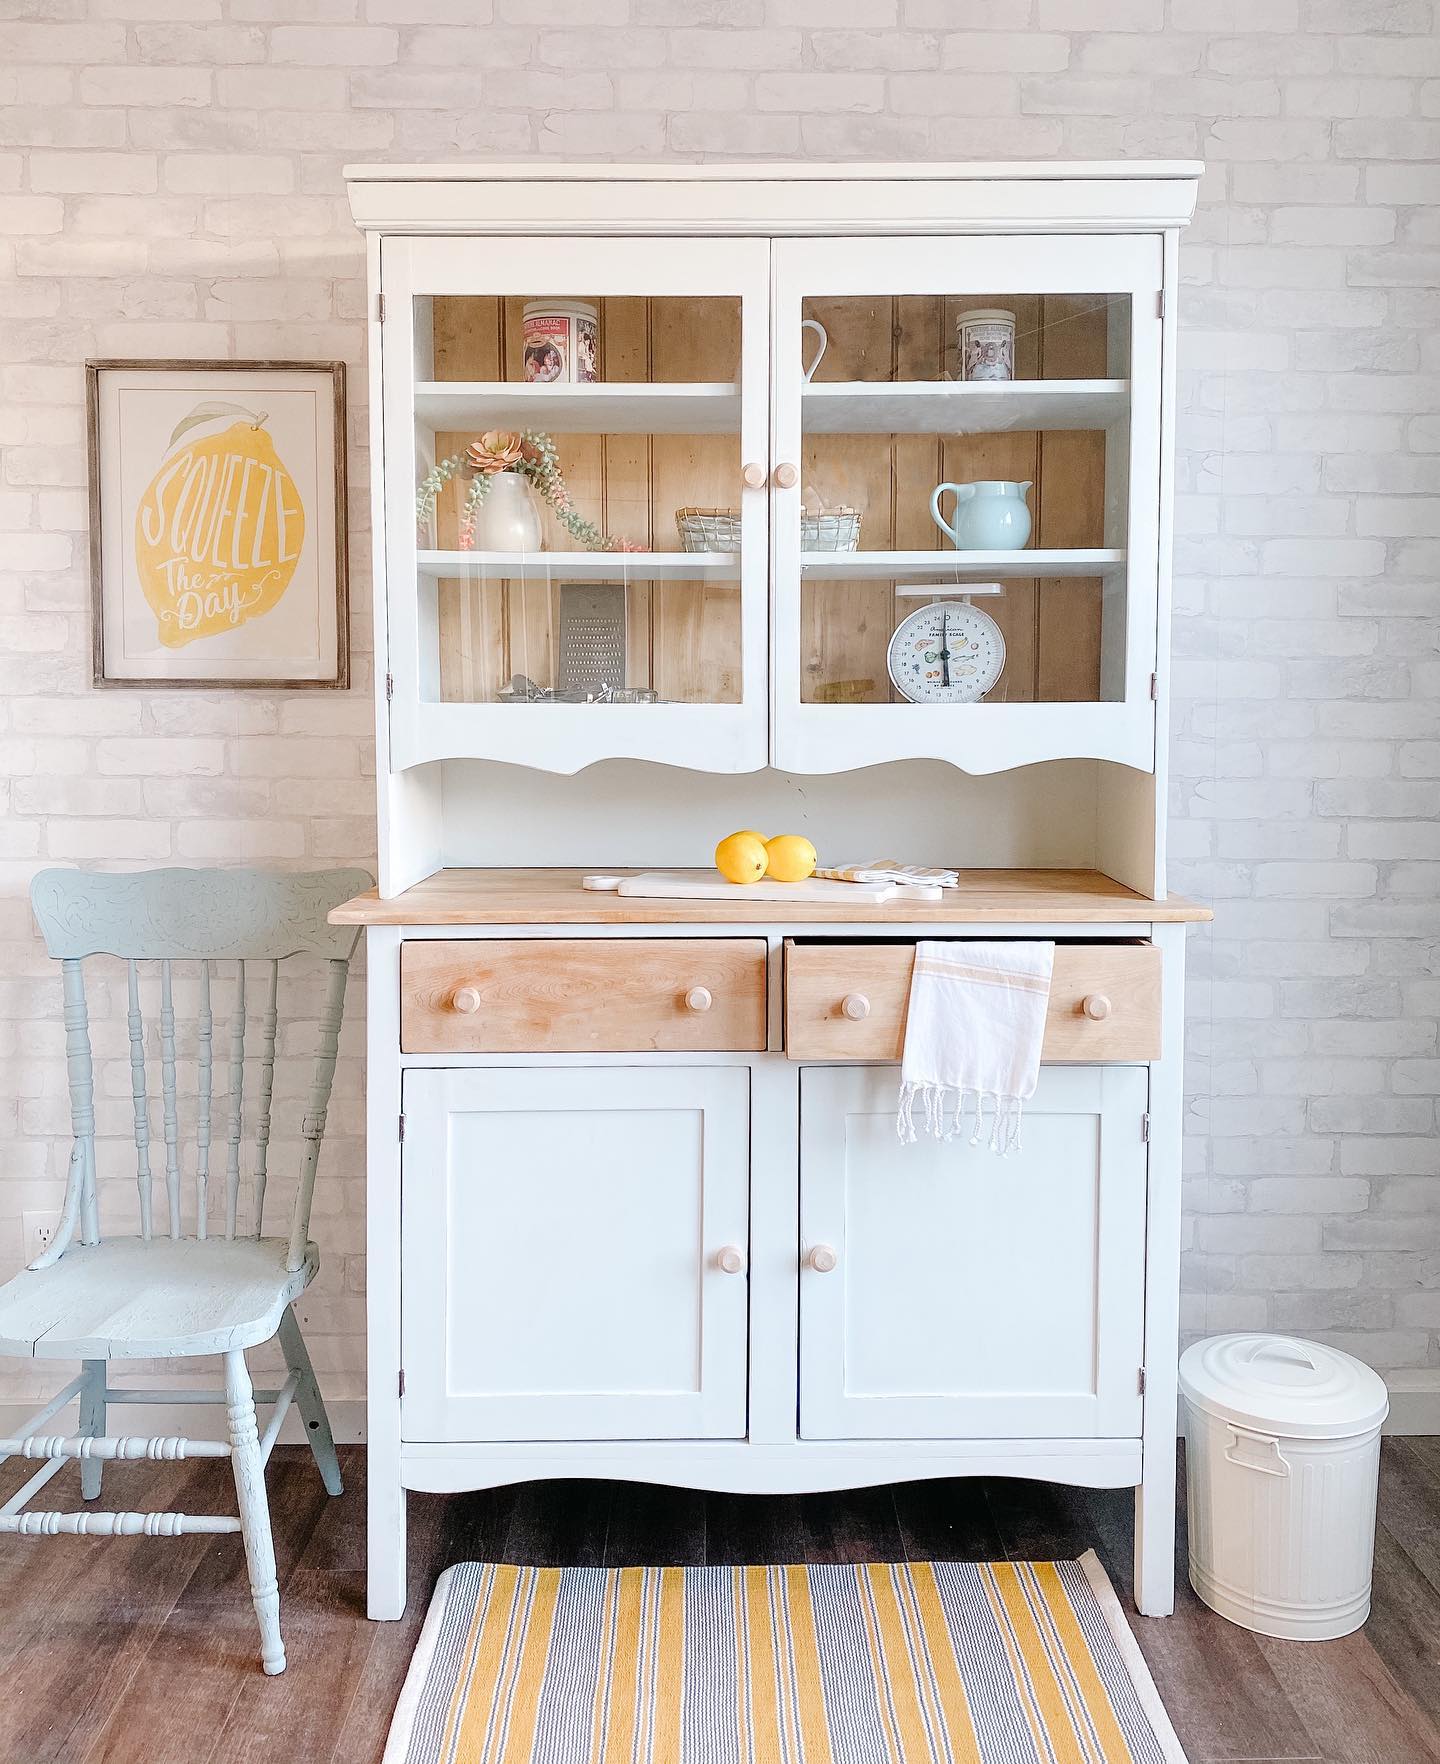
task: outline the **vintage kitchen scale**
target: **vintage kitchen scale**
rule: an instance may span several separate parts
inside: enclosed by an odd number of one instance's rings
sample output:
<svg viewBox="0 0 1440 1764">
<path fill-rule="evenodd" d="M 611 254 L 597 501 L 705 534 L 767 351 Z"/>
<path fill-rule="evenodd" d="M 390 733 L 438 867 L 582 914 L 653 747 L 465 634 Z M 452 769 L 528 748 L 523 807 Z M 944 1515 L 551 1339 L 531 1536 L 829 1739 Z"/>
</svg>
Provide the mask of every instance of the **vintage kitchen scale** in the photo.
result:
<svg viewBox="0 0 1440 1764">
<path fill-rule="evenodd" d="M 956 704 L 980 702 L 994 688 L 1005 666 L 1005 642 L 999 626 L 990 615 L 972 603 L 973 595 L 1000 595 L 1004 590 L 999 583 L 968 584 L 956 597 L 930 602 L 903 618 L 890 640 L 886 659 L 890 678 L 897 691 L 911 703 Z M 900 591 L 907 597 L 957 594 L 954 583 L 911 584 Z"/>
</svg>

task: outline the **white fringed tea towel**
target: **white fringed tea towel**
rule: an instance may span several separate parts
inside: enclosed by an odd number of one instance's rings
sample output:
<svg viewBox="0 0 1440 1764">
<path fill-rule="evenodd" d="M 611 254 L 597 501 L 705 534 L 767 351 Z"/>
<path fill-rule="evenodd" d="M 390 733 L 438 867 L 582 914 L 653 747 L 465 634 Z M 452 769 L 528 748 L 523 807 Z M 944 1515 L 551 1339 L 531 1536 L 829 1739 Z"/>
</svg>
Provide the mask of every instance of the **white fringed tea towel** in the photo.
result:
<svg viewBox="0 0 1440 1764">
<path fill-rule="evenodd" d="M 986 1103 L 993 1108 L 988 1148 L 1001 1153 L 1019 1149 L 1022 1105 L 1037 1086 L 1055 948 L 1051 942 L 923 941 L 916 945 L 903 1050 L 897 1128 L 902 1144 L 917 1140 L 911 1112 L 917 1100 L 923 1109 L 926 1133 L 934 1137 L 953 1138 L 962 1131 L 967 1099 L 971 1099 L 971 1145 L 981 1141 Z M 954 1115 L 947 1128 L 946 1113 L 953 1105 Z"/>
</svg>

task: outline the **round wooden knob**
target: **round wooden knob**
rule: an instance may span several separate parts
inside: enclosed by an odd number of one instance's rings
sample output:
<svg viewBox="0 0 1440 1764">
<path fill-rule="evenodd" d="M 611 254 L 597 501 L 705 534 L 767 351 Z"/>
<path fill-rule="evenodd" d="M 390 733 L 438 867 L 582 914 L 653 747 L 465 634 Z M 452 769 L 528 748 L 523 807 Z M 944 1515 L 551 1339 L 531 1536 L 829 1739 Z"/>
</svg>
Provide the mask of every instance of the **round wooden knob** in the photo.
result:
<svg viewBox="0 0 1440 1764">
<path fill-rule="evenodd" d="M 465 1014 L 473 1014 L 479 1010 L 482 1002 L 480 992 L 474 986 L 462 986 L 453 993 L 452 1003 L 456 1010 Z"/>
<path fill-rule="evenodd" d="M 858 1021 L 865 1019 L 870 1013 L 870 1002 L 867 996 L 862 993 L 848 993 L 843 999 L 841 1005 L 842 1014 L 849 1020 Z"/>
<path fill-rule="evenodd" d="M 1112 1011 L 1111 1001 L 1106 995 L 1097 993 L 1085 996 L 1081 1008 L 1088 1018 L 1098 1021 L 1108 1018 Z"/>
<path fill-rule="evenodd" d="M 746 1264 L 746 1259 L 742 1249 L 735 1245 L 726 1245 L 717 1252 L 715 1259 L 717 1267 L 723 1272 L 729 1274 L 738 1274 L 744 1271 Z"/>
<path fill-rule="evenodd" d="M 753 462 L 745 465 L 742 472 L 742 479 L 745 486 L 750 489 L 759 489 L 764 487 L 766 479 L 765 468 L 761 464 Z"/>
<path fill-rule="evenodd" d="M 777 488 L 788 489 L 795 487 L 799 481 L 799 470 L 793 463 L 785 462 L 775 466 L 772 481 Z"/>
<path fill-rule="evenodd" d="M 834 1248 L 826 1244 L 816 1244 L 809 1252 L 806 1258 L 807 1265 L 814 1271 L 822 1274 L 834 1271 L 838 1264 L 838 1255 Z"/>
<path fill-rule="evenodd" d="M 702 986 L 697 986 L 690 989 L 685 996 L 685 1003 L 688 1009 L 697 1013 L 703 1013 L 710 1010 L 713 1000 L 710 990 Z"/>
</svg>

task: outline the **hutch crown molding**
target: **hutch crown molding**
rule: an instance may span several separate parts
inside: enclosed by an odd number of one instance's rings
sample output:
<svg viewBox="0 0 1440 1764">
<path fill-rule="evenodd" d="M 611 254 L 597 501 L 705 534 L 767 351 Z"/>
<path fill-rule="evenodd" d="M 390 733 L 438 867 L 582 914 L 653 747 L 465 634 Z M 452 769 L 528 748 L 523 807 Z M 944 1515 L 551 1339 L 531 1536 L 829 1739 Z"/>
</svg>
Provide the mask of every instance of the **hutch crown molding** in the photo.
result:
<svg viewBox="0 0 1440 1764">
<path fill-rule="evenodd" d="M 536 165 L 350 168 L 351 204 L 369 251 L 380 887 L 336 913 L 369 929 L 369 1610 L 382 1618 L 404 1609 L 406 1494 L 582 1474 L 771 1493 L 972 1472 L 1136 1488 L 1137 1602 L 1148 1613 L 1172 1608 L 1184 929 L 1207 912 L 1165 894 L 1165 815 L 1176 251 L 1202 168 L 1193 164 L 925 166 Z M 1003 1160 L 962 1140 L 901 1146 L 895 1131 L 899 1055 L 914 941 L 921 936 L 1054 938 L 1057 952 L 1040 1085 L 1027 1109 L 1024 1149 Z M 580 868 L 697 865 L 733 826 L 809 832 L 828 862 L 894 856 L 969 867 L 939 902 L 621 899 L 583 889 Z M 566 488 L 543 506 L 469 479 L 468 448 L 508 465 L 507 431 L 550 436 Z M 1030 542 L 1015 547 L 994 506 L 935 525 L 930 498 L 943 485 L 1021 507 Z M 998 315 L 1003 365 L 966 378 L 958 321 Z M 532 535 L 518 551 L 499 518 L 518 501 Z"/>
</svg>

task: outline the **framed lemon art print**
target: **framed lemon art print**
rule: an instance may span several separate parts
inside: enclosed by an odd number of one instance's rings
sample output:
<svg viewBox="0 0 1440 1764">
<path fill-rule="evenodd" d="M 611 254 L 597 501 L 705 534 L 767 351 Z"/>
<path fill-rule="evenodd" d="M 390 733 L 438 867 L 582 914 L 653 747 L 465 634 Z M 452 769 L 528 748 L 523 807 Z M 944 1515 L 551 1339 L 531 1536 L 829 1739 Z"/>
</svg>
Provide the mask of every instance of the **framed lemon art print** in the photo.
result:
<svg viewBox="0 0 1440 1764">
<path fill-rule="evenodd" d="M 94 679 L 96 686 L 221 688 L 347 687 L 349 671 L 347 580 L 344 363 L 98 361 L 87 364 Z"/>
</svg>

